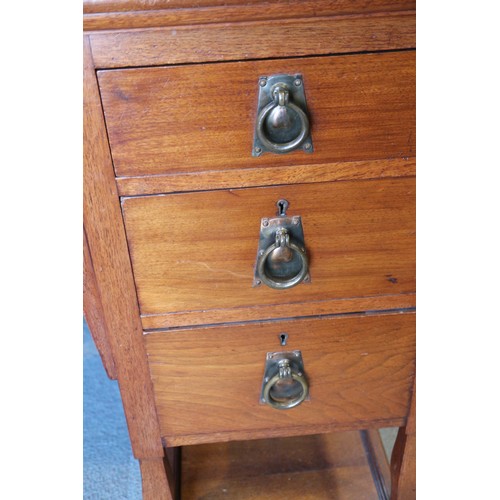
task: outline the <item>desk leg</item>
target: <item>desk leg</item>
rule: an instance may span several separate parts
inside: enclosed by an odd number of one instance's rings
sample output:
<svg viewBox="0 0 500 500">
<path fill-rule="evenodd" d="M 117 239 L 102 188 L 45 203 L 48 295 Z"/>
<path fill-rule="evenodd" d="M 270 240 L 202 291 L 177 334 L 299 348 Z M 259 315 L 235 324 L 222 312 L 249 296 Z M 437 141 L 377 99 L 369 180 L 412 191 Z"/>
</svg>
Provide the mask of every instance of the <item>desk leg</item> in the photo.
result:
<svg viewBox="0 0 500 500">
<path fill-rule="evenodd" d="M 168 469 L 170 465 L 167 460 L 161 457 L 162 458 L 140 459 L 140 467 L 142 479 L 142 494 L 143 500 L 176 500 L 174 488 L 171 491 Z"/>
<path fill-rule="evenodd" d="M 416 439 L 415 433 L 407 434 L 407 427 L 401 427 L 398 433 L 391 458 L 391 500 L 414 500 L 416 497 Z"/>
<path fill-rule="evenodd" d="M 180 487 L 181 447 L 176 448 L 170 448 L 166 449 L 165 457 L 160 457 L 148 459 L 140 459 L 140 467 L 142 479 L 142 486 L 143 500 L 180 500 Z"/>
<path fill-rule="evenodd" d="M 400 428 L 396 439 L 391 458 L 391 500 L 414 500 L 416 497 L 416 389 L 414 384 L 411 403 L 406 426 Z"/>
</svg>

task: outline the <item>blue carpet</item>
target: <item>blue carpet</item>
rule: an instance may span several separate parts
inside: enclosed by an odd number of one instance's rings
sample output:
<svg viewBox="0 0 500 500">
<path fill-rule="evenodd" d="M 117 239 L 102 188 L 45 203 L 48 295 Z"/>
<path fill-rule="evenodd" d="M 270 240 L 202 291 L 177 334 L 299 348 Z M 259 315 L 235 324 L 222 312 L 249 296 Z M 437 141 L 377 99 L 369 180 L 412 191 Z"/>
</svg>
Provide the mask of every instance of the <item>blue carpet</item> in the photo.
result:
<svg viewBox="0 0 500 500">
<path fill-rule="evenodd" d="M 117 381 L 109 380 L 104 369 L 98 352 L 91 337 L 86 323 L 84 321 L 83 336 L 83 454 L 84 499 L 93 500 L 138 500 L 142 499 L 139 463 L 133 457 Z"/>
</svg>

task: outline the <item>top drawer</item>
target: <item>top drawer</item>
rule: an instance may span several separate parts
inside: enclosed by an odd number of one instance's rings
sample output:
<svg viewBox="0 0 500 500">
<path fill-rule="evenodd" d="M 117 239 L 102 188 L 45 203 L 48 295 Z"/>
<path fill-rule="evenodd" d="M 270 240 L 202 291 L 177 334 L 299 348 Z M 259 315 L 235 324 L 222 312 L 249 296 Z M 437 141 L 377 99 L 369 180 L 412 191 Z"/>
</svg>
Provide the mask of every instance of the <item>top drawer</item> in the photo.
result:
<svg viewBox="0 0 500 500">
<path fill-rule="evenodd" d="M 100 71 L 98 76 L 116 176 L 135 176 L 296 165 L 318 164 L 371 159 L 402 158 L 414 156 L 415 138 L 415 53 L 405 52 L 280 60 Z M 266 154 L 256 158 L 251 155 L 256 114 L 259 76 L 279 74 L 303 74 L 314 147 L 313 155 L 298 151 L 284 155 Z"/>
</svg>

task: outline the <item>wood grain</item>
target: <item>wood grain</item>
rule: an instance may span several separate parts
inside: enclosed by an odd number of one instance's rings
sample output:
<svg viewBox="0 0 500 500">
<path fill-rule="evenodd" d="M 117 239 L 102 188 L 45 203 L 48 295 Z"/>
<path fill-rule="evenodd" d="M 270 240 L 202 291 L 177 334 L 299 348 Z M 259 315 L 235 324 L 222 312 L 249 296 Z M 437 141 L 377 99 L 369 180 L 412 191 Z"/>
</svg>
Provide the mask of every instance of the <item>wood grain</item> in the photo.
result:
<svg viewBox="0 0 500 500">
<path fill-rule="evenodd" d="M 84 14 L 91 13 L 133 12 L 149 10 L 164 10 L 168 12 L 178 10 L 190 12 L 201 10 L 218 11 L 217 7 L 228 9 L 232 8 L 244 10 L 250 7 L 254 7 L 260 10 L 269 11 L 286 16 L 290 12 L 309 12 L 314 13 L 326 8 L 336 13 L 343 13 L 384 11 L 414 9 L 416 1 L 402 0 L 393 1 L 383 0 L 356 1 L 348 0 L 324 0 L 320 2 L 314 2 L 316 9 L 312 8 L 310 1 L 276 0 L 271 3 L 267 0 L 146 0 L 83 0 L 83 10 Z"/>
<path fill-rule="evenodd" d="M 101 358 L 104 367 L 109 378 L 116 380 L 117 376 L 114 362 L 108 340 L 108 333 L 104 317 L 99 290 L 97 284 L 94 270 L 86 236 L 85 231 L 83 232 L 83 261 L 84 265 L 83 274 L 83 302 L 84 312 L 88 327 Z"/>
<path fill-rule="evenodd" d="M 391 500 L 415 500 L 416 496 L 416 390 L 414 381 L 410 408 L 406 426 L 400 428 L 396 440 L 391 458 L 391 475 L 392 481 Z"/>
<path fill-rule="evenodd" d="M 220 441 L 225 433 L 253 438 L 292 433 L 312 434 L 331 431 L 338 427 L 362 428 L 382 426 L 389 420 L 405 419 L 409 406 L 414 372 L 415 344 L 414 313 L 399 314 L 366 315 L 214 327 L 195 330 L 188 329 L 150 333 L 145 336 L 162 435 L 169 446 Z M 259 402 L 266 353 L 297 349 L 302 352 L 305 372 L 310 384 L 310 400 L 291 410 L 279 411 Z M 286 348 L 281 346 L 278 335 L 284 331 L 289 335 Z"/>
<path fill-rule="evenodd" d="M 196 0 L 192 1 L 188 0 L 84 0 L 83 5 L 84 9 L 84 13 L 95 12 L 133 11 L 138 11 L 152 9 L 192 8 L 229 5 L 237 5 L 242 3 L 241 0 Z M 245 0 L 245 3 L 254 4 L 263 3 L 262 0 Z"/>
<path fill-rule="evenodd" d="M 287 0 L 286 3 L 281 1 L 267 2 L 245 2 L 245 4 L 232 5 L 226 2 L 222 5 L 194 6 L 190 8 L 185 2 L 177 6 L 169 2 L 118 2 L 110 1 L 106 2 L 84 1 L 84 30 L 96 30 L 127 29 L 153 27 L 189 25 L 209 23 L 220 23 L 237 22 L 250 20 L 254 21 L 272 19 L 302 18 L 352 14 L 370 14 L 376 12 L 385 12 L 411 10 L 415 10 L 415 2 L 406 0 L 395 2 L 384 0 L 376 0 L 368 2 L 353 2 L 349 0 L 318 2 L 314 0 Z"/>
<path fill-rule="evenodd" d="M 126 176 L 250 168 L 268 168 L 275 176 L 279 175 L 279 167 L 322 164 L 326 170 L 334 162 L 412 157 L 415 153 L 415 82 L 414 78 L 415 52 L 402 52 L 335 57 L 327 57 L 280 61 L 268 61 L 112 71 L 99 71 L 99 79 L 115 169 L 118 176 Z M 303 73 L 315 151 L 311 154 L 298 151 L 285 155 L 264 154 L 257 158 L 251 156 L 256 110 L 258 76 L 279 73 Z"/>
<path fill-rule="evenodd" d="M 416 161 L 414 157 L 408 158 L 396 158 L 379 160 L 327 163 L 320 165 L 315 164 L 280 166 L 278 176 L 275 169 L 267 168 L 251 168 L 174 174 L 134 177 L 118 177 L 116 180 L 120 196 L 129 196 L 149 194 L 158 194 L 187 191 L 197 191 L 213 189 L 222 189 L 257 186 L 265 186 L 278 184 L 292 184 L 312 182 L 326 182 L 330 181 L 412 176 L 416 175 Z"/>
<path fill-rule="evenodd" d="M 324 300 L 292 303 L 272 305 L 260 305 L 249 307 L 242 307 L 222 308 L 140 316 L 145 330 L 178 327 L 194 326 L 206 324 L 263 320 L 283 319 L 295 317 L 307 317 L 319 315 L 328 315 L 355 312 L 407 309 L 416 308 L 416 296 L 413 292 L 408 294 L 386 295 L 380 295 L 372 297 L 357 297 L 344 299 Z"/>
<path fill-rule="evenodd" d="M 415 48 L 416 44 L 415 21 L 415 11 L 369 15 L 324 17 L 199 25 L 103 32 L 94 32 L 90 35 L 96 68 L 111 68 L 167 65 L 172 64 L 289 57 L 341 53 Z"/>
<path fill-rule="evenodd" d="M 287 304 L 348 298 L 415 293 L 415 182 L 413 178 L 313 184 L 177 194 L 123 199 L 122 205 L 141 313 L 145 315 L 178 312 L 278 305 L 284 306 L 280 317 L 288 317 Z M 288 216 L 301 215 L 310 266 L 311 283 L 284 290 L 274 290 L 264 285 L 253 288 L 254 265 L 256 259 L 261 217 L 276 217 L 276 202 L 283 198 L 289 201 Z"/>
<path fill-rule="evenodd" d="M 393 456 L 391 462 L 392 482 L 393 486 L 391 492 L 391 500 L 415 500 L 416 496 L 416 438 L 415 434 L 407 434 L 404 427 L 400 427 L 393 451 Z"/>
<path fill-rule="evenodd" d="M 267 499 L 267 500 L 287 498 L 305 500 L 379 500 L 370 473 L 358 432 L 347 432 L 321 435 L 192 446 L 185 448 L 183 456 L 183 500 L 191 500 L 205 498 L 233 498 L 241 500 Z"/>
<path fill-rule="evenodd" d="M 176 500 L 171 491 L 167 481 L 167 477 L 163 458 L 157 458 L 155 459 L 140 459 L 140 467 L 142 483 L 142 500 Z"/>
<path fill-rule="evenodd" d="M 276 426 L 272 428 L 229 430 L 207 434 L 193 433 L 195 434 L 184 434 L 181 436 L 170 436 L 163 439 L 163 443 L 166 448 L 179 446 L 183 448 L 187 446 L 211 443 L 218 443 L 247 440 L 264 439 L 272 439 L 284 437 L 293 437 L 317 434 L 325 434 L 335 432 L 349 432 L 355 430 L 371 428 L 376 429 L 384 427 L 399 427 L 405 424 L 405 417 L 398 417 L 396 418 L 386 418 L 367 421 L 363 421 L 359 420 L 355 422 L 343 423 L 332 423 L 318 424 L 313 427 L 295 426 L 290 426 L 283 428 Z"/>
<path fill-rule="evenodd" d="M 108 334 L 107 338 L 112 353 L 134 454 L 138 458 L 164 457 L 154 403 L 152 385 L 148 369 L 142 331 L 127 245 L 117 192 L 96 79 L 88 41 L 85 36 L 84 41 L 84 156 L 84 225 L 95 273 L 96 282 L 99 290 L 103 314 Z"/>
<path fill-rule="evenodd" d="M 355 2 L 340 1 L 182 0 L 84 0 L 84 28 L 94 30 L 85 41 L 85 120 L 84 223 L 88 238 L 85 310 L 92 309 L 103 349 L 116 366 L 106 368 L 118 378 L 135 457 L 140 458 L 145 500 L 172 499 L 173 472 L 165 461 L 162 445 L 173 446 L 239 439 L 324 433 L 334 430 L 401 426 L 392 461 L 393 500 L 415 499 L 415 406 L 410 401 L 415 368 L 414 313 L 373 314 L 301 319 L 297 316 L 415 306 L 414 245 L 414 184 L 415 164 L 415 59 L 415 12 L 415 2 L 378 0 Z M 275 72 L 303 73 L 313 128 L 314 154 L 250 157 L 256 108 L 256 78 Z M 303 215 L 313 283 L 277 295 L 267 288 L 251 289 L 260 217 L 273 215 L 276 199 L 289 198 L 292 213 Z M 266 352 L 282 350 L 277 337 L 284 330 L 290 335 L 287 349 L 301 349 L 311 387 L 311 400 L 290 411 L 278 412 L 258 402 Z M 284 459 L 269 462 L 270 476 L 237 477 L 238 470 L 229 468 L 226 482 L 216 481 L 212 458 L 200 496 L 224 488 L 252 497 L 260 487 L 268 498 L 270 478 L 284 496 L 296 497 L 297 487 L 276 469 L 300 461 L 306 437 L 299 448 L 283 445 Z M 353 461 L 333 475 L 317 468 L 306 474 L 302 498 L 322 498 L 311 485 L 325 486 L 325 498 L 343 498 L 338 487 L 350 487 L 344 498 L 370 498 L 359 482 L 367 470 Z M 99 74 L 116 173 L 113 167 L 94 69 L 112 69 Z M 227 452 L 239 449 L 247 459 L 247 444 L 219 445 L 217 471 L 223 469 Z M 129 243 L 126 238 L 118 196 L 168 194 L 123 200 Z M 128 245 L 133 255 L 143 316 L 141 323 Z M 143 334 L 143 328 L 198 326 Z M 399 50 L 403 52 L 341 56 L 346 53 Z M 241 322 L 222 326 L 201 327 L 205 322 Z M 249 472 L 248 462 L 238 461 L 239 472 Z M 199 461 L 191 475 L 204 475 Z M 266 318 L 283 321 L 242 323 Z M 323 457 L 316 453 L 311 458 L 313 466 Z M 188 474 L 188 488 L 196 488 Z M 346 461 L 352 446 L 341 455 Z M 142 66 L 185 65 L 160 68 Z"/>
</svg>

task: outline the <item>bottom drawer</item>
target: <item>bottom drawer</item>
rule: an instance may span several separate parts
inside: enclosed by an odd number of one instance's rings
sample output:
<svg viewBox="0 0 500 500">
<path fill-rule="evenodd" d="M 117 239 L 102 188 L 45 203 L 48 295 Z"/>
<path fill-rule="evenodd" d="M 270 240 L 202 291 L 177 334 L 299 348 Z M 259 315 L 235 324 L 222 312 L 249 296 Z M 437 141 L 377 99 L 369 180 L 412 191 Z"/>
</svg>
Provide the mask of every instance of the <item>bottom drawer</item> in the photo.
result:
<svg viewBox="0 0 500 500">
<path fill-rule="evenodd" d="M 167 446 L 174 446 L 230 440 L 318 433 L 340 430 L 404 425 L 408 410 L 415 367 L 415 313 L 352 315 L 289 321 L 281 321 L 153 332 L 145 337 L 161 432 Z M 284 410 L 274 408 L 260 401 L 267 352 L 301 351 L 309 392 L 308 398 L 296 407 Z M 283 332 L 288 335 L 286 346 L 281 345 Z"/>
</svg>

